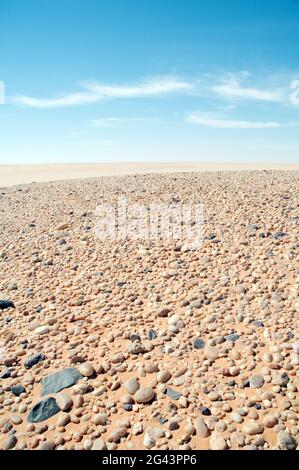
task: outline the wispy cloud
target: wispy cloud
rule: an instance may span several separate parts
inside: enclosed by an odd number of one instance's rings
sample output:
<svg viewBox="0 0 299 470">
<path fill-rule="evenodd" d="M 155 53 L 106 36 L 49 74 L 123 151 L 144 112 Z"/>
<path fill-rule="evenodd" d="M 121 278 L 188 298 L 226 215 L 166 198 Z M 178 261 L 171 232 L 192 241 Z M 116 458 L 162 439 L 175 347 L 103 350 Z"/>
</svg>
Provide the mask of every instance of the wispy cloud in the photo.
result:
<svg viewBox="0 0 299 470">
<path fill-rule="evenodd" d="M 208 127 L 222 129 L 266 129 L 298 126 L 299 123 L 294 123 L 284 124 L 277 122 L 259 122 L 243 120 L 222 119 L 216 118 L 202 114 L 198 113 L 190 113 L 186 118 L 186 122 L 197 125 L 203 127 Z"/>
<path fill-rule="evenodd" d="M 142 118 L 137 117 L 135 118 L 127 118 L 111 117 L 107 117 L 105 118 L 93 119 L 90 124 L 91 127 L 104 128 L 118 128 L 125 124 L 132 123 L 153 122 L 160 122 L 160 120 L 158 119 Z"/>
<path fill-rule="evenodd" d="M 138 98 L 156 96 L 171 93 L 180 92 L 192 89 L 192 84 L 186 81 L 173 77 L 161 77 L 159 78 L 150 78 L 135 85 L 107 85 L 95 82 L 88 82 L 82 84 L 83 91 L 69 94 L 55 98 L 39 98 L 23 95 L 17 95 L 12 99 L 12 103 L 23 106 L 35 108 L 53 108 L 66 107 L 87 104 L 96 103 L 106 99 L 129 98 Z"/>
<path fill-rule="evenodd" d="M 281 90 L 277 89 L 261 89 L 259 88 L 242 86 L 243 81 L 249 74 L 245 72 L 238 74 L 229 74 L 224 78 L 222 78 L 220 83 L 215 85 L 210 88 L 215 93 L 225 98 L 233 99 L 254 100 L 260 101 L 273 102 L 277 103 L 283 101 L 283 94 Z"/>
</svg>

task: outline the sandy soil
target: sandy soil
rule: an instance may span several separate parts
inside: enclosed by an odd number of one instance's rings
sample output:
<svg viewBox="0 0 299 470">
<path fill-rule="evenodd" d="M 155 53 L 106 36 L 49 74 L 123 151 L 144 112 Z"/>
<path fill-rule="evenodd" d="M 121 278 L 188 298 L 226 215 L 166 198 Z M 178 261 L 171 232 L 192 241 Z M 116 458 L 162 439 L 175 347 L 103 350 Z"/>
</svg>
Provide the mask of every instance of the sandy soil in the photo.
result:
<svg viewBox="0 0 299 470">
<path fill-rule="evenodd" d="M 73 179 L 106 176 L 155 173 L 188 172 L 205 171 L 223 171 L 262 170 L 299 170 L 299 164 L 276 164 L 226 163 L 209 163 L 205 162 L 199 163 L 186 163 L 112 163 L 62 164 L 26 165 L 0 165 L 0 186 L 8 186 L 20 184 L 26 184 L 34 182 L 42 182 Z"/>
</svg>

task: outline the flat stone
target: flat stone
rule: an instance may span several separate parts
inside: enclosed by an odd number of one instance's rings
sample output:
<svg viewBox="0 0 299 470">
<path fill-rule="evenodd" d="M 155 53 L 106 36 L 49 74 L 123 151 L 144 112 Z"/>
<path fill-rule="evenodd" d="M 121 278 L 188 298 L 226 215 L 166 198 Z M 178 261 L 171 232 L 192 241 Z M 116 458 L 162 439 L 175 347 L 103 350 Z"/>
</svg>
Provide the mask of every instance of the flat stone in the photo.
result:
<svg viewBox="0 0 299 470">
<path fill-rule="evenodd" d="M 16 445 L 17 443 L 17 439 L 15 435 L 12 435 L 8 437 L 4 443 L 3 448 L 5 450 L 9 450 L 13 449 Z"/>
<path fill-rule="evenodd" d="M 44 421 L 48 419 L 52 416 L 60 412 L 60 409 L 56 401 L 53 397 L 49 397 L 38 402 L 31 410 L 28 416 L 28 421 L 31 423 L 36 423 Z"/>
<path fill-rule="evenodd" d="M 169 387 L 167 387 L 167 390 L 166 395 L 170 398 L 174 400 L 179 400 L 179 398 L 183 395 L 180 392 L 176 391 Z"/>
<path fill-rule="evenodd" d="M 136 392 L 135 397 L 136 402 L 141 404 L 150 402 L 154 397 L 155 393 L 152 387 L 143 387 L 145 388 L 141 388 Z"/>
<path fill-rule="evenodd" d="M 134 395 L 140 387 L 139 383 L 136 378 L 131 378 L 133 379 L 128 379 L 124 384 L 125 387 L 127 391 L 130 395 Z"/>
<path fill-rule="evenodd" d="M 47 376 L 42 379 L 42 396 L 54 393 L 57 393 L 64 389 L 72 386 L 76 384 L 82 377 L 79 371 L 75 368 L 67 368 L 65 369 L 54 373 Z"/>
<path fill-rule="evenodd" d="M 217 432 L 213 432 L 211 436 L 209 441 L 210 449 L 219 451 L 221 450 L 225 450 L 227 449 L 227 445 L 226 441 L 221 433 Z"/>
<path fill-rule="evenodd" d="M 107 446 L 105 442 L 102 438 L 97 438 L 93 443 L 91 450 L 95 450 L 100 451 L 107 450 Z"/>
<path fill-rule="evenodd" d="M 24 365 L 25 368 L 28 369 L 32 368 L 33 366 L 46 359 L 46 356 L 42 353 L 39 352 L 31 355 L 25 360 Z"/>
<path fill-rule="evenodd" d="M 14 303 L 12 301 L 6 300 L 0 300 L 0 310 L 4 310 L 10 308 L 15 308 Z"/>
<path fill-rule="evenodd" d="M 85 377 L 91 377 L 95 374 L 95 370 L 93 366 L 89 363 L 85 362 L 86 363 L 81 364 L 78 368 L 80 374 Z"/>
</svg>

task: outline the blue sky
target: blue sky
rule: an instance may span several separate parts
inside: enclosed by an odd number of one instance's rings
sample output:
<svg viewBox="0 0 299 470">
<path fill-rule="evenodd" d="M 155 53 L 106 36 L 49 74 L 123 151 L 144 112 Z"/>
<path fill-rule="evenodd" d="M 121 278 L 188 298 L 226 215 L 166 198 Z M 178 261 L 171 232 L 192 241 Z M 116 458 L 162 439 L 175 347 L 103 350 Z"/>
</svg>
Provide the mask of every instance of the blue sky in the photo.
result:
<svg viewBox="0 0 299 470">
<path fill-rule="evenodd" d="M 76 0 L 0 0 L 0 79 L 5 85 L 5 103 L 0 106 L 0 163 L 143 161 L 203 161 L 299 162 L 299 0 L 246 1 L 242 0 Z"/>
</svg>

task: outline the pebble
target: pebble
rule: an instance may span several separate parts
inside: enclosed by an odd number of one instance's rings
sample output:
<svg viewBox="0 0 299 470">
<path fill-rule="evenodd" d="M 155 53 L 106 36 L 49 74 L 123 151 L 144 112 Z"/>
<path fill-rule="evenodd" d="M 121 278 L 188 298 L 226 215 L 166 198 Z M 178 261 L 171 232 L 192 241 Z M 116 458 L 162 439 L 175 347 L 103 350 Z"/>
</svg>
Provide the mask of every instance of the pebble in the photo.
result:
<svg viewBox="0 0 299 470">
<path fill-rule="evenodd" d="M 213 450 L 222 451 L 220 450 L 225 450 L 229 447 L 227 447 L 227 443 L 225 439 L 222 434 L 217 432 L 213 432 L 210 437 L 209 441 L 210 449 Z"/>
<path fill-rule="evenodd" d="M 125 387 L 129 395 L 134 395 L 140 387 L 138 380 L 135 378 L 131 378 L 133 379 L 128 379 L 124 384 Z"/>
<path fill-rule="evenodd" d="M 39 352 L 31 355 L 25 360 L 24 365 L 25 368 L 28 369 L 32 368 L 35 365 L 46 359 L 46 356 L 42 353 Z"/>
<path fill-rule="evenodd" d="M 284 431 L 280 431 L 282 432 L 279 432 L 277 438 L 278 448 L 281 450 L 295 450 L 297 447 L 298 443 L 294 437 L 288 432 Z"/>
<path fill-rule="evenodd" d="M 169 370 L 161 370 L 157 375 L 157 379 L 158 383 L 165 383 L 171 378 L 171 374 Z"/>
<path fill-rule="evenodd" d="M 65 392 L 61 392 L 57 394 L 55 398 L 58 406 L 63 411 L 69 410 L 72 406 L 73 405 L 73 401 L 69 394 L 68 394 Z"/>
<path fill-rule="evenodd" d="M 49 375 L 42 379 L 42 396 L 46 395 L 59 392 L 64 389 L 72 386 L 76 384 L 82 377 L 79 371 L 75 368 L 67 368 Z"/>
<path fill-rule="evenodd" d="M 142 404 L 150 402 L 154 397 L 155 395 L 155 393 L 152 387 L 143 387 L 145 388 L 141 388 L 136 392 L 135 397 L 136 402 Z"/>
<path fill-rule="evenodd" d="M 49 397 L 38 402 L 31 410 L 28 416 L 28 421 L 31 423 L 36 423 L 47 420 L 47 419 L 56 414 L 60 411 L 60 409 L 57 404 L 56 400 L 52 397 Z"/>
<path fill-rule="evenodd" d="M 201 438 L 205 438 L 209 437 L 211 433 L 206 424 L 203 418 L 197 418 L 196 422 L 195 423 L 196 432 L 197 436 Z"/>
<path fill-rule="evenodd" d="M 82 363 L 78 368 L 79 373 L 83 376 L 86 377 L 91 377 L 95 374 L 95 370 L 93 366 L 89 363 Z"/>
<path fill-rule="evenodd" d="M 260 375 L 255 375 L 250 378 L 249 383 L 251 388 L 259 389 L 259 388 L 263 387 L 264 383 L 264 377 Z"/>
<path fill-rule="evenodd" d="M 263 425 L 260 424 L 260 423 L 253 421 L 248 421 L 243 425 L 242 429 L 244 433 L 250 435 L 254 435 L 263 433 L 264 429 Z"/>
</svg>

